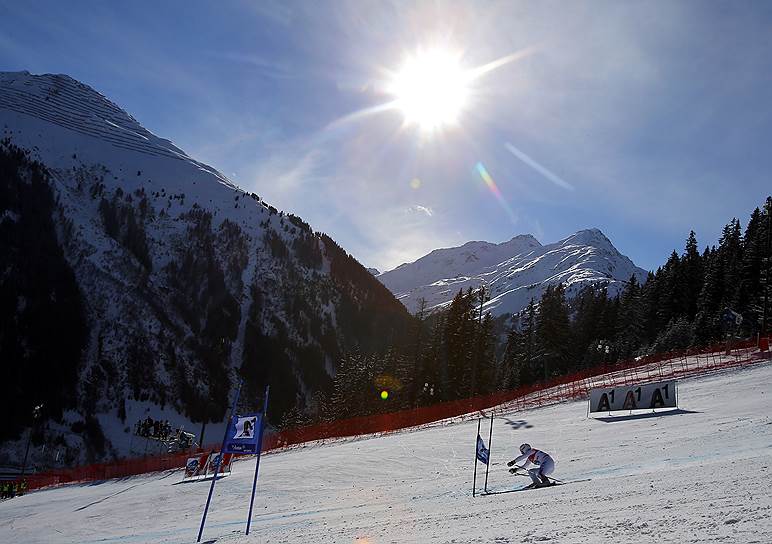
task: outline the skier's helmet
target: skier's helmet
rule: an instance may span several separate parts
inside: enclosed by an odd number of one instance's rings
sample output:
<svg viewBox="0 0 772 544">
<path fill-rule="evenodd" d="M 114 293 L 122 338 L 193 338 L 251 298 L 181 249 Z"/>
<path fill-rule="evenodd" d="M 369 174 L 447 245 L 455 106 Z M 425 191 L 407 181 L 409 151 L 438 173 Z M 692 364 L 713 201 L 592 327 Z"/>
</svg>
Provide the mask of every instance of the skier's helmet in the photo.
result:
<svg viewBox="0 0 772 544">
<path fill-rule="evenodd" d="M 521 454 L 524 454 L 531 449 L 531 448 L 530 444 L 526 443 L 524 443 L 520 446 L 520 450 Z"/>
</svg>

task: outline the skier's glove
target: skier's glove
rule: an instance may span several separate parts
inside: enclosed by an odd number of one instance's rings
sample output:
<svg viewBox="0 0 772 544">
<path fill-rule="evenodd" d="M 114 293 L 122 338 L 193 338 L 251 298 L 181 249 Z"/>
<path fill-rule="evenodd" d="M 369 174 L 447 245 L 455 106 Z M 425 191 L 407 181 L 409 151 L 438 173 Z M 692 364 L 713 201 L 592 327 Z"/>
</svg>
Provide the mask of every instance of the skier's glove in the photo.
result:
<svg viewBox="0 0 772 544">
<path fill-rule="evenodd" d="M 517 468 L 513 468 L 509 469 L 509 471 L 511 474 L 515 474 L 517 471 L 519 467 L 515 467 Z"/>
<path fill-rule="evenodd" d="M 515 460 L 513 460 L 507 463 L 508 468 L 509 467 L 511 467 L 515 464 Z"/>
</svg>

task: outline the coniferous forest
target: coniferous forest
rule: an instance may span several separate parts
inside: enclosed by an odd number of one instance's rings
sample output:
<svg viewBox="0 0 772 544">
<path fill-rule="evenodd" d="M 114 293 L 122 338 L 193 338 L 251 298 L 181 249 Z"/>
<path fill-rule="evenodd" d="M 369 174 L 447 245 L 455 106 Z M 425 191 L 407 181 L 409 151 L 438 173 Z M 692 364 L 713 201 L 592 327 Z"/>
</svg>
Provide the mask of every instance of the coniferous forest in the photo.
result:
<svg viewBox="0 0 772 544">
<path fill-rule="evenodd" d="M 550 286 L 540 300 L 534 300 L 518 315 L 495 318 L 482 310 L 486 295 L 485 289 L 460 291 L 445 310 L 428 315 L 423 309 L 418 312 L 412 329 L 405 338 L 397 339 L 385 353 L 373 354 L 350 352 L 341 359 L 330 396 L 319 395 L 314 407 L 322 418 L 335 419 L 413 407 L 511 389 L 599 365 L 646 355 L 708 345 L 731 338 L 751 338 L 769 331 L 772 300 L 772 279 L 770 275 L 772 220 L 772 197 L 753 211 L 744 229 L 736 217 L 726 224 L 717 245 L 701 248 L 694 230 L 688 234 L 682 252 L 673 251 L 664 264 L 650 274 L 642 285 L 633 276 L 619 295 L 611 297 L 602 283 L 588 288 L 569 301 L 563 285 Z M 310 421 L 294 411 L 284 419 L 287 426 Z M 378 396 L 381 390 L 389 391 L 389 403 Z M 740 324 L 736 325 L 737 315 L 743 316 Z"/>
</svg>

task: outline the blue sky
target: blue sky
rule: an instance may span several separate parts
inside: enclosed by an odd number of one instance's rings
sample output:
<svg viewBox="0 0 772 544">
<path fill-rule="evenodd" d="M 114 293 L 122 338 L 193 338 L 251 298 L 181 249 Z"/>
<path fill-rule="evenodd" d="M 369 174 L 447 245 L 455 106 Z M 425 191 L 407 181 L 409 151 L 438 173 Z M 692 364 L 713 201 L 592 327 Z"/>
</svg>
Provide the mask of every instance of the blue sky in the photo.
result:
<svg viewBox="0 0 772 544">
<path fill-rule="evenodd" d="M 532 233 L 543 242 L 552 242 L 583 228 L 599 227 L 625 255 L 649 270 L 663 263 L 673 249 L 681 251 L 690 228 L 696 231 L 700 245 L 715 244 L 723 225 L 735 215 L 745 224 L 751 211 L 772 191 L 772 3 L 699 1 L 595 2 L 205 2 L 0 2 L 0 70 L 66 73 L 102 92 L 158 135 L 168 138 L 194 157 L 216 167 L 244 188 L 328 233 L 365 265 L 387 270 L 435 249 L 475 240 L 504 241 L 519 233 Z M 475 82 L 475 95 L 456 126 L 430 137 L 405 124 L 400 112 L 391 110 L 352 118 L 348 115 L 386 102 L 381 83 L 387 70 L 395 70 L 409 53 L 440 42 L 462 53 L 462 64 L 471 68 L 526 49 L 530 53 L 489 73 Z M 479 163 L 501 191 L 501 203 L 482 180 Z"/>
</svg>

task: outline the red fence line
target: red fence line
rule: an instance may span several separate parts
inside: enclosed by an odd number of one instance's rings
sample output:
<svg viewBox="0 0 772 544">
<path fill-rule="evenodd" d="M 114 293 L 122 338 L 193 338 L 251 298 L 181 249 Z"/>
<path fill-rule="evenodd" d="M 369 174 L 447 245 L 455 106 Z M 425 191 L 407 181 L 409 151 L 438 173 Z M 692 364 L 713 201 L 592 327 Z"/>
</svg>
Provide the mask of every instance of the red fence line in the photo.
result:
<svg viewBox="0 0 772 544">
<path fill-rule="evenodd" d="M 592 388 L 624 385 L 662 379 L 678 378 L 696 375 L 715 370 L 741 366 L 762 360 L 753 341 L 735 344 L 730 354 L 721 344 L 698 350 L 685 350 L 597 366 L 568 375 L 557 377 L 542 383 L 523 386 L 513 390 L 394 412 L 321 423 L 268 434 L 264 437 L 263 452 L 305 443 L 391 432 L 456 418 L 475 417 L 479 411 L 493 408 L 494 413 L 508 413 L 586 397 Z M 36 474 L 26 476 L 31 489 L 71 482 L 95 481 L 132 476 L 143 473 L 182 468 L 191 452 L 122 460 Z"/>
</svg>

